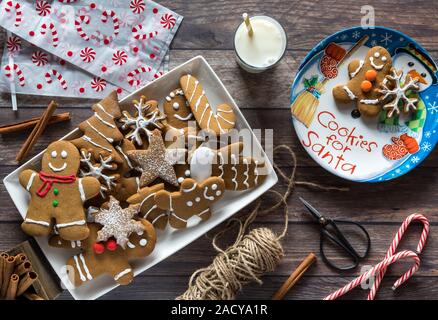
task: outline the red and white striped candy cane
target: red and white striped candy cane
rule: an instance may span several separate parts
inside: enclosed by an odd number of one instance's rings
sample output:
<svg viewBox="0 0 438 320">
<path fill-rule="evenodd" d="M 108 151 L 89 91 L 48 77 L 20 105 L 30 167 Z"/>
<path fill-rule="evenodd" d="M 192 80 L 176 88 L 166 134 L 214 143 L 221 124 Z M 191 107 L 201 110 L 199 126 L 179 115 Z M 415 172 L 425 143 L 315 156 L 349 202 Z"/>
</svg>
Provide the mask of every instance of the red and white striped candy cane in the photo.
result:
<svg viewBox="0 0 438 320">
<path fill-rule="evenodd" d="M 414 265 L 407 271 L 394 283 L 393 288 L 394 290 L 406 281 L 419 269 L 420 263 L 420 258 L 414 251 L 404 250 L 393 255 L 385 259 L 376 265 L 371 269 L 361 275 L 353 280 L 345 286 L 332 293 L 324 298 L 324 300 L 334 300 L 340 297 L 353 289 L 358 286 L 362 283 L 367 280 L 380 270 L 385 269 L 390 265 L 396 262 L 401 259 L 410 258 L 414 261 Z"/>
<path fill-rule="evenodd" d="M 422 251 L 426 242 L 429 232 L 430 228 L 430 224 L 428 219 L 424 215 L 420 214 L 413 214 L 407 217 L 397 232 L 394 238 L 392 243 L 387 252 L 385 258 L 389 258 L 389 257 L 394 255 L 401 240 L 403 236 L 410 224 L 414 221 L 420 221 L 423 225 L 423 230 L 421 234 L 419 242 L 416 249 L 417 254 L 420 254 Z M 378 289 L 384 276 L 386 272 L 386 268 L 383 268 L 377 273 L 372 287 L 368 295 L 367 300 L 374 300 Z"/>
<path fill-rule="evenodd" d="M 57 71 L 58 70 L 52 69 L 54 70 L 51 70 L 45 74 L 45 78 L 47 83 L 50 84 L 53 82 L 53 78 L 56 78 L 59 82 L 62 88 L 65 90 L 68 88 L 66 80 L 63 78 L 62 74 Z"/>
<path fill-rule="evenodd" d="M 132 86 L 136 86 L 140 85 L 140 79 L 136 78 L 136 76 L 142 73 L 151 72 L 152 69 L 150 67 L 146 66 L 142 66 L 128 73 L 127 79 L 129 84 Z"/>
<path fill-rule="evenodd" d="M 79 0 L 58 0 L 58 2 L 63 3 L 68 3 L 66 4 L 71 3 L 78 1 Z"/>
<path fill-rule="evenodd" d="M 82 23 L 89 24 L 90 22 L 90 17 L 87 15 L 81 15 L 77 16 L 74 23 L 76 28 L 76 30 L 82 39 L 86 41 L 89 41 L 89 37 L 85 32 L 82 27 Z"/>
<path fill-rule="evenodd" d="M 24 75 L 21 70 L 18 66 L 17 64 L 13 64 L 12 71 L 10 65 L 6 65 L 4 68 L 6 77 L 11 78 L 12 76 L 12 72 L 13 72 L 17 75 L 20 87 L 21 86 L 25 86 L 25 79 Z"/>
<path fill-rule="evenodd" d="M 118 18 L 114 10 L 106 10 L 102 12 L 102 16 L 101 20 L 103 23 L 107 23 L 109 17 L 111 17 L 113 24 L 113 32 L 114 36 L 117 36 L 119 33 L 120 23 Z"/>
<path fill-rule="evenodd" d="M 156 31 L 141 33 L 141 31 L 143 28 L 144 27 L 140 24 L 138 25 L 137 25 L 132 28 L 132 32 L 136 40 L 144 40 L 152 38 L 158 35 L 158 32 Z"/>
<path fill-rule="evenodd" d="M 19 27 L 21 23 L 22 19 L 22 15 L 21 6 L 18 2 L 12 1 L 7 1 L 5 7 L 5 11 L 9 13 L 13 10 L 15 11 L 15 21 L 14 25 L 17 27 Z"/>
<path fill-rule="evenodd" d="M 53 47 L 57 47 L 59 42 L 58 34 L 55 25 L 52 23 L 50 23 L 48 27 L 46 23 L 44 23 L 41 25 L 41 29 L 40 33 L 43 35 L 45 35 L 47 31 L 47 29 L 50 29 L 51 32 L 52 42 Z"/>
</svg>

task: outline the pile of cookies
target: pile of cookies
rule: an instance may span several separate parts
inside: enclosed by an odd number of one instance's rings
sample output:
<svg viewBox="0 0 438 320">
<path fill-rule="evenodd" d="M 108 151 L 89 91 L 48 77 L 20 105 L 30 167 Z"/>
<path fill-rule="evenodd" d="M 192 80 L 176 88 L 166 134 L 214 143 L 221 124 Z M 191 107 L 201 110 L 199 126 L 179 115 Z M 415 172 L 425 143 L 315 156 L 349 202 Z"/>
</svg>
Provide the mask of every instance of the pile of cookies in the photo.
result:
<svg viewBox="0 0 438 320">
<path fill-rule="evenodd" d="M 212 109 L 201 82 L 192 75 L 183 75 L 180 80 L 180 88 L 176 88 L 165 97 L 161 108 L 156 100 L 149 100 L 143 96 L 137 101 L 133 101 L 133 110 L 121 111 L 115 91 L 92 107 L 94 114 L 78 126 L 82 134 L 79 138 L 69 141 L 57 141 L 50 144 L 42 157 L 41 171 L 25 170 L 20 174 L 20 183 L 31 194 L 30 203 L 22 228 L 28 234 L 34 236 L 48 236 L 50 246 L 78 251 L 67 262 L 67 272 L 72 283 L 78 286 L 103 274 L 110 275 L 118 284 L 128 284 L 134 279 L 130 260 L 148 256 L 154 250 L 157 239 L 156 229 L 174 228 L 178 229 L 185 228 L 189 219 L 195 216 L 200 220 L 207 220 L 211 215 L 211 206 L 221 198 L 227 190 L 247 190 L 263 182 L 265 175 L 262 162 L 256 159 L 242 156 L 243 142 L 237 142 L 224 145 L 218 142 L 235 127 L 236 117 L 232 108 L 224 103 Z M 183 142 L 175 148 L 175 139 Z M 208 132 L 208 144 L 203 133 Z M 188 126 L 191 122 L 195 124 L 193 129 Z"/>
<path fill-rule="evenodd" d="M 343 103 L 348 103 L 355 101 L 357 105 L 357 109 L 362 115 L 372 117 L 377 116 L 383 109 L 386 113 L 386 117 L 391 118 L 391 117 L 417 110 L 416 104 L 418 101 L 416 94 L 419 90 L 418 82 L 422 80 L 419 74 L 410 73 L 404 76 L 403 71 L 393 68 L 391 55 L 384 47 L 376 46 L 368 50 L 364 60 L 354 60 L 349 63 L 348 67 L 348 71 L 350 79 L 348 83 L 339 85 L 333 88 L 333 95 L 336 101 Z"/>
</svg>

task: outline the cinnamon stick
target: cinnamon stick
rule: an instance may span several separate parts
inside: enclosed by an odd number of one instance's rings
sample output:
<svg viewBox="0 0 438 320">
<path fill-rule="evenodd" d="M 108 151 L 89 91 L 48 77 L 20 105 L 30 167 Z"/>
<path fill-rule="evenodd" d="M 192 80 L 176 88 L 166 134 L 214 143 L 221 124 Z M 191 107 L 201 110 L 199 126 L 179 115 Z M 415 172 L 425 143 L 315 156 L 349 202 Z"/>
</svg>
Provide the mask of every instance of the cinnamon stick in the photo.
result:
<svg viewBox="0 0 438 320">
<path fill-rule="evenodd" d="M 20 253 L 15 256 L 15 267 L 16 267 L 21 264 L 24 263 L 27 259 L 26 255 L 24 253 Z"/>
<path fill-rule="evenodd" d="M 28 138 L 23 145 L 16 157 L 16 160 L 19 162 L 23 160 L 34 145 L 38 139 L 45 129 L 49 120 L 58 105 L 55 101 L 51 101 L 47 108 L 41 117 L 41 118 L 35 126 Z"/>
<path fill-rule="evenodd" d="M 41 117 L 37 117 L 15 123 L 8 124 L 1 126 L 0 127 L 0 134 L 6 134 L 15 132 L 27 129 L 32 128 L 40 121 Z M 70 112 L 64 112 L 66 113 L 62 113 L 51 116 L 48 122 L 49 125 L 52 124 L 70 120 L 71 116 Z"/>
<path fill-rule="evenodd" d="M 14 273 L 20 276 L 28 272 L 32 271 L 32 267 L 30 262 L 29 261 L 25 261 L 25 262 L 20 264 L 15 268 Z"/>
<path fill-rule="evenodd" d="M 10 278 L 9 283 L 5 297 L 6 300 L 13 300 L 15 299 L 17 295 L 17 291 L 19 280 L 19 276 L 16 274 L 12 274 Z"/>
<path fill-rule="evenodd" d="M 287 293 L 296 283 L 304 274 L 309 267 L 316 261 L 316 257 L 314 253 L 310 253 L 299 265 L 292 273 L 289 277 L 283 284 L 279 290 L 275 293 L 272 299 L 273 300 L 281 300 Z"/>
<path fill-rule="evenodd" d="M 15 295 L 19 296 L 25 292 L 36 280 L 38 277 L 38 276 L 35 272 L 31 271 L 32 272 L 27 273 L 20 281 L 18 285 L 17 294 Z"/>
<path fill-rule="evenodd" d="M 0 254 L 0 291 L 2 286 L 3 280 L 3 275 L 6 262 L 5 260 L 7 259 L 9 255 L 7 253 L 3 252 L 1 253 Z"/>
<path fill-rule="evenodd" d="M 23 295 L 26 299 L 34 301 L 39 300 L 46 300 L 44 299 L 40 296 L 34 293 L 31 293 L 25 292 Z"/>
<path fill-rule="evenodd" d="M 0 293 L 0 297 L 5 297 L 9 284 L 11 275 L 12 275 L 14 269 L 15 261 L 15 257 L 11 256 L 9 256 L 5 261 L 5 263 L 3 273 L 3 281 Z"/>
</svg>

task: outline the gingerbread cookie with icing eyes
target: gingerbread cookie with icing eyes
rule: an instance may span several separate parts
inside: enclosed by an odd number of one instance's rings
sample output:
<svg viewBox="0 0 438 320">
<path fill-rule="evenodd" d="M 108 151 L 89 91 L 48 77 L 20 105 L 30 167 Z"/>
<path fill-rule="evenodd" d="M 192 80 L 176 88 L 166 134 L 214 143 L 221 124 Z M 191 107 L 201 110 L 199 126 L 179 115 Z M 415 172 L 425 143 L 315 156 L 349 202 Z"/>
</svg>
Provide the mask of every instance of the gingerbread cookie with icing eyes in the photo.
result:
<svg viewBox="0 0 438 320">
<path fill-rule="evenodd" d="M 377 89 L 379 89 L 386 76 L 389 74 L 392 66 L 392 59 L 388 51 L 384 47 L 377 46 L 368 50 L 364 60 L 354 60 L 349 63 L 348 69 L 350 80 L 345 84 L 338 85 L 333 88 L 333 96 L 337 102 L 344 103 L 348 103 L 355 101 L 358 109 L 362 115 L 372 117 L 377 116 L 382 108 L 382 103 Z"/>
<path fill-rule="evenodd" d="M 189 219 L 195 215 L 203 220 L 207 220 L 211 215 L 210 207 L 222 197 L 224 193 L 225 187 L 224 181 L 218 177 L 212 177 L 199 184 L 194 180 L 189 178 L 184 180 L 181 185 L 180 190 L 176 192 L 170 192 L 165 190 L 161 190 L 156 193 L 154 197 L 155 203 L 157 207 L 163 210 L 167 210 L 170 214 L 169 219 L 169 224 L 174 228 L 178 229 L 185 228 Z"/>
<path fill-rule="evenodd" d="M 160 183 L 149 187 L 145 187 L 141 189 L 135 194 L 128 198 L 127 201 L 130 205 L 140 204 L 140 209 L 139 216 L 151 222 L 155 228 L 162 230 L 166 227 L 168 220 L 168 215 L 166 210 L 159 208 L 155 202 L 155 196 L 158 191 L 164 190 L 164 184 Z"/>
<path fill-rule="evenodd" d="M 134 278 L 132 266 L 128 263 L 132 260 L 146 257 L 152 252 L 155 247 L 156 239 L 156 233 L 154 228 L 151 223 L 144 219 L 139 219 L 139 224 L 140 222 L 144 229 L 137 233 L 131 233 L 125 249 L 117 245 L 115 241 L 111 239 L 105 242 L 99 242 L 97 239 L 101 226 L 96 223 L 91 223 L 87 225 L 90 230 L 90 235 L 86 240 L 76 242 L 66 241 L 57 235 L 53 236 L 48 240 L 51 247 L 80 249 L 80 252 L 68 259 L 66 268 L 68 280 L 76 287 L 102 275 L 110 275 L 119 285 L 128 285 Z"/>
<path fill-rule="evenodd" d="M 94 160 L 99 161 L 100 156 L 111 156 L 116 163 L 121 163 L 122 160 L 115 150 L 113 145 L 119 143 L 123 138 L 123 136 L 116 125 L 115 120 L 121 116 L 121 112 L 118 102 L 117 94 L 115 91 L 98 103 L 93 105 L 92 108 L 94 115 L 83 122 L 79 124 L 79 129 L 84 133 L 81 137 L 70 141 L 80 149 L 84 149 L 91 152 Z"/>
<path fill-rule="evenodd" d="M 188 74 L 180 77 L 180 85 L 190 106 L 192 112 L 200 128 L 206 130 L 211 130 L 217 135 L 224 134 L 235 127 L 236 116 L 235 115 L 232 107 L 226 104 L 221 104 L 217 106 L 216 111 L 213 110 L 208 100 L 202 85 L 199 80 L 192 75 Z"/>
<path fill-rule="evenodd" d="M 50 234 L 55 224 L 61 238 L 68 240 L 82 240 L 88 237 L 89 230 L 86 224 L 86 217 L 83 206 L 83 202 L 99 194 L 101 184 L 97 178 L 90 176 L 80 178 L 76 177 L 80 164 L 80 154 L 76 147 L 69 141 L 57 141 L 50 144 L 43 155 L 41 165 L 41 172 L 36 172 L 29 169 L 22 171 L 19 178 L 20 183 L 30 194 L 31 198 L 25 220 L 21 226 L 24 232 L 32 236 L 46 236 Z"/>
<path fill-rule="evenodd" d="M 182 89 L 178 88 L 167 95 L 163 104 L 163 110 L 167 117 L 166 120 L 169 125 L 173 127 L 178 129 L 182 129 L 188 127 L 188 123 L 190 120 L 195 121 L 191 109 Z"/>
</svg>

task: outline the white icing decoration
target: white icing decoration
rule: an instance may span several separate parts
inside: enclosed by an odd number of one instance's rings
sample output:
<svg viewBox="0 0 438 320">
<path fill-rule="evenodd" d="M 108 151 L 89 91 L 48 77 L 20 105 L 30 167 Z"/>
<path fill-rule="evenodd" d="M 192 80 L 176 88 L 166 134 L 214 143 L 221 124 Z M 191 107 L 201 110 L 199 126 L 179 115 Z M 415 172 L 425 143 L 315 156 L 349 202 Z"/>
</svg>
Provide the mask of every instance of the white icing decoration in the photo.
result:
<svg viewBox="0 0 438 320">
<path fill-rule="evenodd" d="M 110 152 L 112 152 L 112 150 L 99 144 L 95 142 L 89 137 L 87 135 L 83 135 L 82 138 L 84 141 L 88 142 L 97 147 L 107 151 Z"/>
<path fill-rule="evenodd" d="M 376 58 L 380 57 L 380 53 L 379 52 L 375 52 L 374 54 L 374 58 L 375 56 Z"/>
<path fill-rule="evenodd" d="M 355 100 L 356 98 L 356 97 L 352 91 L 346 86 L 343 87 L 343 88 L 348 95 L 351 100 Z"/>
<path fill-rule="evenodd" d="M 94 113 L 94 115 L 99 121 L 107 126 L 112 128 L 115 129 L 116 127 L 115 125 L 103 119 L 98 113 Z"/>
<path fill-rule="evenodd" d="M 369 59 L 371 64 L 373 67 L 374 68 L 377 70 L 382 70 L 384 66 L 384 64 L 380 65 L 375 64 L 374 61 L 374 57 L 370 57 Z"/>
<path fill-rule="evenodd" d="M 197 79 L 195 82 L 195 85 L 191 96 L 189 100 L 189 102 L 191 102 L 196 92 L 197 88 L 199 84 L 199 82 Z"/>
<path fill-rule="evenodd" d="M 179 108 L 179 103 L 178 102 L 174 102 L 173 105 L 172 104 L 174 110 L 178 110 Z"/>
<path fill-rule="evenodd" d="M 168 95 L 172 98 L 176 97 L 175 96 L 175 93 L 173 92 L 172 92 Z"/>
<path fill-rule="evenodd" d="M 387 61 L 387 57 L 385 56 L 384 56 L 380 59 L 385 62 Z"/>
<path fill-rule="evenodd" d="M 200 197 L 196 197 L 195 200 L 195 202 L 200 202 L 201 200 L 201 198 Z"/>
<path fill-rule="evenodd" d="M 161 218 L 163 218 L 161 217 L 168 215 L 165 213 L 163 213 L 161 214 L 154 219 L 151 223 L 154 224 Z"/>
<path fill-rule="evenodd" d="M 234 185 L 234 190 L 237 190 L 238 186 L 238 183 L 236 179 L 237 177 L 237 170 L 235 166 L 236 166 L 237 162 L 236 156 L 233 153 L 231 156 L 231 161 L 232 165 L 231 169 L 234 173 L 234 175 L 232 179 L 232 181 Z"/>
<path fill-rule="evenodd" d="M 134 168 L 128 156 L 124 153 L 122 148 L 120 146 L 116 146 L 116 149 L 121 153 L 125 160 L 129 168 L 132 169 Z"/>
<path fill-rule="evenodd" d="M 144 231 L 142 230 L 140 230 L 135 233 L 139 236 L 142 236 L 144 233 Z"/>
<path fill-rule="evenodd" d="M 127 274 L 128 274 L 133 270 L 130 268 L 128 268 L 124 270 L 114 276 L 114 280 L 116 281 L 119 280 L 119 279 Z"/>
<path fill-rule="evenodd" d="M 67 151 L 63 150 L 62 149 L 61 156 L 63 159 L 67 158 L 68 155 Z"/>
<path fill-rule="evenodd" d="M 114 141 L 115 140 L 106 136 L 95 127 L 87 120 L 86 122 L 92 130 L 93 130 L 99 135 L 109 142 L 109 143 L 113 143 Z"/>
<path fill-rule="evenodd" d="M 172 211 L 172 216 L 181 221 L 185 223 L 187 223 L 187 220 L 182 218 L 178 216 L 173 212 Z"/>
<path fill-rule="evenodd" d="M 56 158 L 57 157 L 57 153 L 55 150 L 51 152 L 51 156 L 52 158 Z"/>
<path fill-rule="evenodd" d="M 105 159 L 100 155 L 99 163 L 93 164 L 91 161 L 91 153 L 87 153 L 86 151 L 81 151 L 81 163 L 85 164 L 88 167 L 85 169 L 80 169 L 79 176 L 84 177 L 90 176 L 96 178 L 102 182 L 100 188 L 100 193 L 102 197 L 105 197 L 106 193 L 112 190 L 116 185 L 115 181 L 117 177 L 104 173 L 105 170 L 113 170 L 112 159 L 111 155 Z"/>
<path fill-rule="evenodd" d="M 194 116 L 192 115 L 194 114 L 190 113 L 185 117 L 181 117 L 180 115 L 176 114 L 174 114 L 174 117 L 179 120 L 181 121 L 185 121 L 189 120 Z"/>
<path fill-rule="evenodd" d="M 79 256 L 79 257 L 82 262 L 84 270 L 87 276 L 88 281 L 89 280 L 93 279 L 93 277 L 91 275 L 87 266 L 84 258 L 82 252 Z"/>
<path fill-rule="evenodd" d="M 48 165 L 51 170 L 55 172 L 59 172 L 65 170 L 67 166 L 67 163 L 64 163 L 61 167 L 57 167 L 53 166 L 49 161 L 49 164 Z"/>
<path fill-rule="evenodd" d="M 45 221 L 38 220 L 34 220 L 29 218 L 26 218 L 25 221 L 26 223 L 35 224 L 41 225 L 49 227 L 50 225 L 50 223 Z"/>
<path fill-rule="evenodd" d="M 223 156 L 221 152 L 218 152 L 219 159 L 220 165 L 218 167 L 219 171 L 220 169 L 220 173 L 219 177 L 222 178 L 224 173 L 223 164 L 224 164 L 224 160 Z"/>
<path fill-rule="evenodd" d="M 192 157 L 190 160 L 190 174 L 193 179 L 200 183 L 204 181 L 212 175 L 212 164 L 215 157 L 215 154 L 210 148 L 201 146 L 193 152 Z"/>
<path fill-rule="evenodd" d="M 208 187 L 205 187 L 204 192 L 203 194 L 205 199 L 212 201 L 215 199 L 213 196 L 209 196 L 207 195 Z"/>
<path fill-rule="evenodd" d="M 247 159 L 245 158 L 244 157 L 243 161 L 246 166 L 246 169 L 244 173 L 245 179 L 243 182 L 243 184 L 247 187 L 245 188 L 249 188 L 250 187 L 248 182 L 249 176 L 249 164 Z"/>
<path fill-rule="evenodd" d="M 189 207 L 192 207 L 193 206 L 193 202 L 191 201 L 187 201 L 186 205 Z"/>
<path fill-rule="evenodd" d="M 184 178 L 183 177 L 179 177 L 177 181 L 179 181 L 177 182 L 181 184 L 184 180 Z"/>
<path fill-rule="evenodd" d="M 76 268 L 78 271 L 80 278 L 82 282 L 86 281 L 86 278 L 82 272 L 77 255 L 74 255 L 73 257 L 75 262 Z"/>
<path fill-rule="evenodd" d="M 131 249 L 135 248 L 136 246 L 129 241 L 127 242 L 127 246 Z"/>
<path fill-rule="evenodd" d="M 216 196 L 220 196 L 222 194 L 221 191 L 218 190 L 216 193 Z"/>
<path fill-rule="evenodd" d="M 199 217 L 208 212 L 209 210 L 209 208 L 206 209 L 197 214 Z"/>
<path fill-rule="evenodd" d="M 259 173 L 258 170 L 258 162 L 256 159 L 255 161 L 254 176 L 255 174 L 254 184 L 257 185 Z"/>
<path fill-rule="evenodd" d="M 375 105 L 379 103 L 379 99 L 363 99 L 359 101 L 362 102 L 360 103 L 371 105 Z"/>
<path fill-rule="evenodd" d="M 153 205 L 146 213 L 144 216 L 145 219 L 148 217 L 149 213 L 153 211 L 153 210 L 157 208 L 157 205 Z"/>
<path fill-rule="evenodd" d="M 76 242 L 74 241 L 70 241 L 71 243 L 71 247 L 74 248 L 76 247 Z"/>
<path fill-rule="evenodd" d="M 191 188 L 187 189 L 181 189 L 183 192 L 188 193 L 196 189 L 197 185 L 196 182 Z"/>
<path fill-rule="evenodd" d="M 113 115 L 112 115 L 106 111 L 104 107 L 99 103 L 95 104 L 100 108 L 102 112 L 103 112 L 107 115 L 112 118 L 114 118 Z"/>
<path fill-rule="evenodd" d="M 358 68 L 354 71 L 350 73 L 350 78 L 353 78 L 359 73 L 362 68 L 364 64 L 364 60 L 360 60 Z"/>
<path fill-rule="evenodd" d="M 67 223 L 64 223 L 56 224 L 56 226 L 58 229 L 61 228 L 73 226 L 80 225 L 85 225 L 86 223 L 86 221 L 84 220 L 80 220 L 71 222 Z"/>
<path fill-rule="evenodd" d="M 213 184 L 211 188 L 213 189 L 211 190 L 216 190 L 218 186 L 216 185 L 218 184 Z"/>
<path fill-rule="evenodd" d="M 32 173 L 27 184 L 26 189 L 28 191 L 29 191 L 33 183 L 35 176 L 36 176 L 36 172 L 32 172 Z"/>
<path fill-rule="evenodd" d="M 191 173 L 190 170 L 186 170 L 184 174 L 185 174 L 186 177 L 189 177 Z"/>
<path fill-rule="evenodd" d="M 143 240 L 142 238 L 139 242 L 140 246 L 144 246 L 143 247 L 147 245 L 147 240 L 143 238 Z"/>
<path fill-rule="evenodd" d="M 165 99 L 169 102 L 171 101 L 171 97 L 167 96 Z"/>
<path fill-rule="evenodd" d="M 83 189 L 82 179 L 79 179 L 78 184 L 80 195 L 82 202 L 85 202 L 86 201 L 86 197 L 84 187 Z"/>
</svg>

